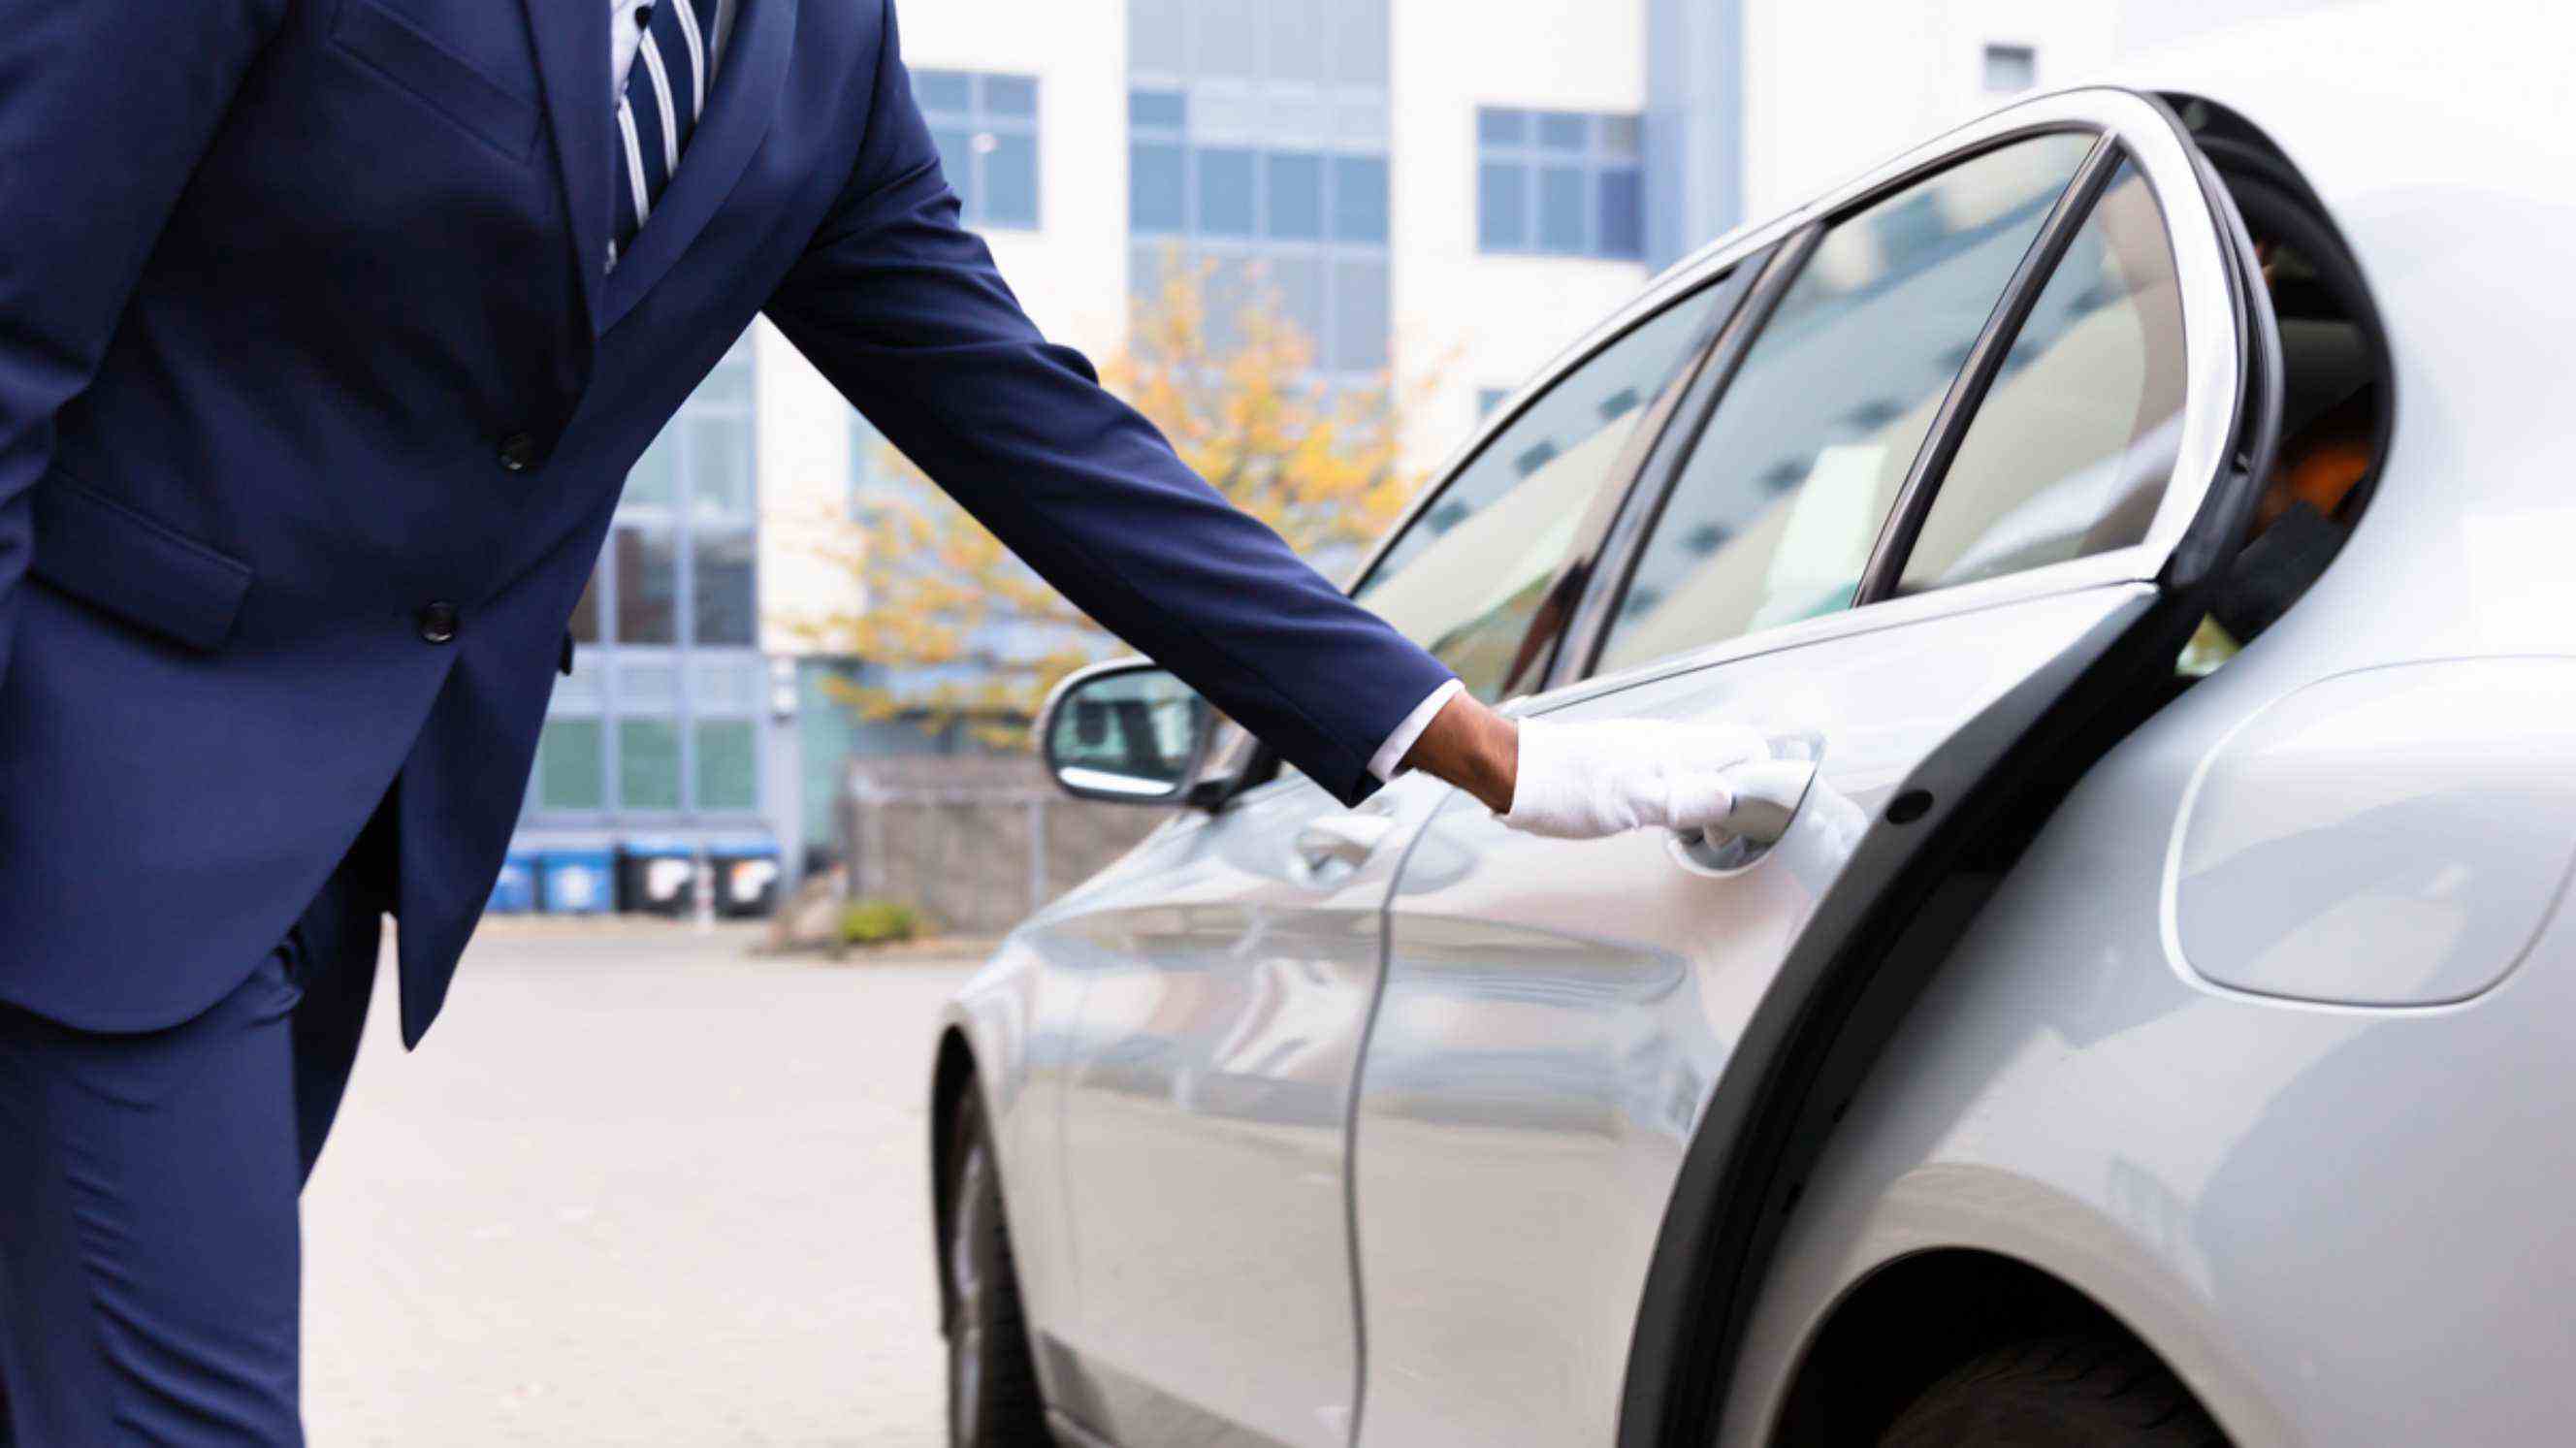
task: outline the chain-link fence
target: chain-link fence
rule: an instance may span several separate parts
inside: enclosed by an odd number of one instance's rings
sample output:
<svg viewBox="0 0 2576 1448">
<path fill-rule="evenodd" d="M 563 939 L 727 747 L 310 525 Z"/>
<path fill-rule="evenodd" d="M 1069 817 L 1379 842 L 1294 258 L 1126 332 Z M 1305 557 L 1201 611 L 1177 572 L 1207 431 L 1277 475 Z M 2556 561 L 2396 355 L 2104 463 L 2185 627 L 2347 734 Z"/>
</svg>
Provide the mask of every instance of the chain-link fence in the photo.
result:
<svg viewBox="0 0 2576 1448">
<path fill-rule="evenodd" d="M 898 756 L 857 761 L 846 776 L 839 815 L 848 897 L 889 899 L 915 905 L 942 931 L 977 934 L 1001 932 L 1124 853 L 1165 817 L 1165 810 L 1077 800 L 1058 790 L 1035 761 L 1024 757 Z"/>
</svg>

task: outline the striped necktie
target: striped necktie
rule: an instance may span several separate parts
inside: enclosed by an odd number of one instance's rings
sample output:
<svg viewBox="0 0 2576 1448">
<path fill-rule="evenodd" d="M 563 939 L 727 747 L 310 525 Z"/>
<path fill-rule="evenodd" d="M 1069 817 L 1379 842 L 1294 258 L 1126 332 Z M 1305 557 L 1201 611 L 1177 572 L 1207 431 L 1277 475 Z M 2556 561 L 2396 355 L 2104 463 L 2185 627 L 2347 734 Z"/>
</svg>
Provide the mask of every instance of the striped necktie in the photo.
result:
<svg viewBox="0 0 2576 1448">
<path fill-rule="evenodd" d="M 611 261 L 630 245 L 668 185 L 683 150 L 705 108 L 713 62 L 713 43 L 718 9 L 726 0 L 659 0 L 653 6 L 615 114 L 620 143 Z"/>
</svg>

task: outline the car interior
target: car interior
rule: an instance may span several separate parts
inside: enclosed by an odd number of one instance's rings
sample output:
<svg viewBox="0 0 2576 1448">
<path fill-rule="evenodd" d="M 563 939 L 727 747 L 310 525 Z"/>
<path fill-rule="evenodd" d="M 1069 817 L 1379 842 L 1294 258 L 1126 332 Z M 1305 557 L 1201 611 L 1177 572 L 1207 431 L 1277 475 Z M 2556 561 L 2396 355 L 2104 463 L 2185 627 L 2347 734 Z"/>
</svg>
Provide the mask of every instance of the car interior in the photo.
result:
<svg viewBox="0 0 2576 1448">
<path fill-rule="evenodd" d="M 2184 677 L 2206 675 L 2275 623 L 2321 577 L 2364 510 L 2391 432 L 2393 399 L 2386 346 L 2358 267 L 2309 189 L 2274 146 L 2239 116 L 2205 102 L 2188 100 L 2178 107 L 2223 180 L 2246 222 L 2278 322 L 2285 382 L 2276 459 L 2236 561 L 2216 591 L 2209 614 L 2178 662 Z"/>
</svg>

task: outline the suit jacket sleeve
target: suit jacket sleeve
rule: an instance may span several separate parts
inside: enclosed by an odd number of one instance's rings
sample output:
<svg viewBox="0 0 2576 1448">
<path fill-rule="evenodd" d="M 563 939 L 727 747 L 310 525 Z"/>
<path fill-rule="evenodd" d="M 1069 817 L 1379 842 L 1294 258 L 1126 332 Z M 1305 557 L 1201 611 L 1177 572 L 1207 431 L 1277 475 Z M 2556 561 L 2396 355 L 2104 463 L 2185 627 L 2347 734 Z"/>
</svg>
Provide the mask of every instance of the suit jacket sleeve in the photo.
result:
<svg viewBox="0 0 2576 1448">
<path fill-rule="evenodd" d="M 0 211 L 9 235 L 0 250 L 0 677 L 7 673 L 19 604 L 34 545 L 31 492 L 53 463 L 56 413 L 93 378 L 153 246 L 258 51 L 277 25 L 285 0 L 122 0 L 115 2 L 11 6 L 0 26 Z"/>
<path fill-rule="evenodd" d="M 874 76 L 872 114 L 853 177 L 768 310 L 783 332 L 908 457 L 1084 612 L 1162 664 L 1336 795 L 1353 804 L 1378 786 L 1368 767 L 1372 753 L 1450 672 L 1308 567 L 1267 527 L 1236 509 L 1184 465 L 1152 424 L 1102 389 L 1082 355 L 1047 342 L 1023 313 L 981 241 L 965 230 L 899 57 L 889 4 Z"/>
</svg>

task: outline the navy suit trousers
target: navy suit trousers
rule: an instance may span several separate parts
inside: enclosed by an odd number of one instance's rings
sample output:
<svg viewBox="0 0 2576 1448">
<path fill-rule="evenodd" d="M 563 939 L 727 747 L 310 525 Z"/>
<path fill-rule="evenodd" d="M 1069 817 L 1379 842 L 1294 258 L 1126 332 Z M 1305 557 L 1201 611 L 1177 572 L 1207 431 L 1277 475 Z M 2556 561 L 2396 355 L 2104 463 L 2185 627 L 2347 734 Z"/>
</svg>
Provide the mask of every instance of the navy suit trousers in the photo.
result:
<svg viewBox="0 0 2576 1448">
<path fill-rule="evenodd" d="M 280 944 L 216 1005 L 173 1028 L 127 1035 L 85 1032 L 12 1007 L 0 1007 L 0 1448 L 87 1448 L 108 1443 L 297 1445 L 300 1252 L 297 1200 L 334 1118 L 360 1036 L 376 965 L 387 867 L 373 828 Z"/>
</svg>

